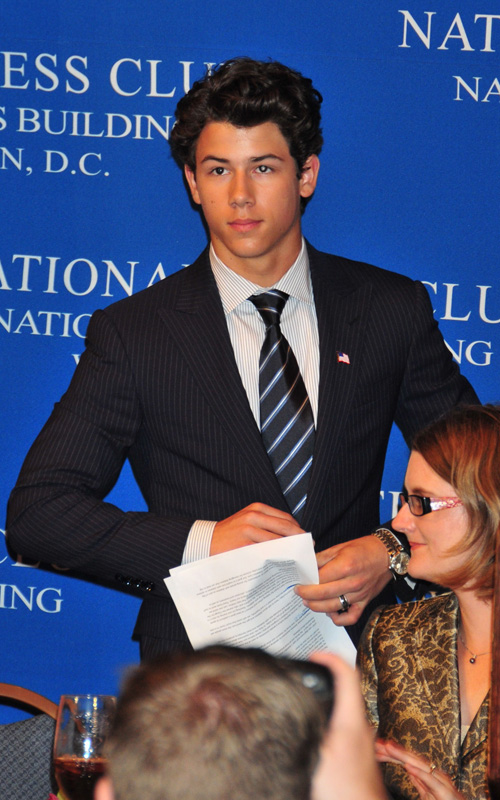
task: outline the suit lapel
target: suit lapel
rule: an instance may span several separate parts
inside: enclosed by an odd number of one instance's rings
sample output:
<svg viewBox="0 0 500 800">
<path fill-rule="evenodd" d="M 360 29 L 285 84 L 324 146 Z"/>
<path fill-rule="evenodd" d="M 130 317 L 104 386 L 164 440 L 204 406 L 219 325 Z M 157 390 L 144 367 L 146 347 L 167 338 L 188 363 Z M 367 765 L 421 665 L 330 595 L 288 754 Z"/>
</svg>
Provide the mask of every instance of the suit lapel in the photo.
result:
<svg viewBox="0 0 500 800">
<path fill-rule="evenodd" d="M 443 734 L 444 750 L 458 757 L 461 739 L 460 730 L 461 723 L 457 645 L 457 633 L 459 621 L 459 611 L 458 602 L 455 595 L 450 594 L 446 606 L 442 606 L 440 616 L 432 615 L 422 623 L 412 645 L 422 684 L 432 711 Z M 489 701 L 489 692 L 474 718 L 463 742 L 461 758 L 482 745 L 487 738 Z M 436 678 L 438 674 L 442 676 L 437 686 Z M 446 708 L 443 708 L 442 698 L 446 698 Z"/>
<path fill-rule="evenodd" d="M 488 728 L 488 721 L 490 692 L 488 692 L 470 726 L 463 743 L 462 748 L 463 758 L 467 756 L 474 750 L 481 746 L 487 740 Z"/>
<path fill-rule="evenodd" d="M 459 759 L 460 743 L 460 715 L 457 647 L 458 603 L 455 596 L 450 594 L 448 600 L 437 614 L 430 606 L 429 617 L 421 621 L 417 635 L 413 637 L 411 645 L 419 674 L 419 679 L 426 695 L 430 709 L 442 734 L 443 752 L 448 752 L 453 759 Z"/>
<path fill-rule="evenodd" d="M 442 732 L 443 750 L 454 762 L 462 761 L 475 750 L 483 746 L 487 738 L 488 728 L 489 694 L 484 698 L 461 746 L 459 681 L 457 651 L 457 634 L 459 619 L 458 602 L 455 595 L 450 594 L 446 605 L 442 606 L 439 614 L 430 614 L 427 620 L 421 620 L 417 634 L 411 642 L 419 674 L 430 708 Z M 441 676 L 438 684 L 436 675 Z"/>
<path fill-rule="evenodd" d="M 171 336 L 176 342 L 212 409 L 243 458 L 247 459 L 254 474 L 262 476 L 268 497 L 270 489 L 276 496 L 274 502 L 277 507 L 287 508 L 285 502 L 262 442 L 261 435 L 250 408 L 235 360 L 221 301 L 209 262 L 208 250 L 205 250 L 193 265 L 186 269 L 176 294 L 169 298 L 169 303 L 159 312 Z"/>
<path fill-rule="evenodd" d="M 210 267 L 207 249 L 192 266 L 186 269 L 175 293 L 169 294 L 168 303 L 160 313 L 165 324 L 189 365 L 194 376 L 226 431 L 256 474 L 261 475 L 268 494 L 272 490 L 276 507 L 288 509 L 262 443 L 261 436 L 250 409 L 237 367 L 218 290 Z M 329 481 L 347 415 L 356 392 L 372 291 L 369 282 L 359 287 L 351 281 L 344 260 L 318 252 L 308 244 L 308 249 L 320 340 L 320 373 L 319 402 L 313 467 L 303 523 L 310 530 L 314 519 L 314 509 L 318 507 Z M 349 364 L 337 361 L 337 351 L 349 355 Z"/>
<path fill-rule="evenodd" d="M 313 521 L 314 513 L 330 480 L 338 446 L 358 381 L 367 317 L 370 307 L 371 287 L 368 283 L 359 287 L 353 285 L 343 267 L 343 260 L 320 253 L 308 245 L 308 249 L 320 340 L 320 377 L 318 415 L 313 465 L 307 503 L 304 515 L 304 525 Z M 338 353 L 348 354 L 349 364 L 338 360 Z"/>
</svg>

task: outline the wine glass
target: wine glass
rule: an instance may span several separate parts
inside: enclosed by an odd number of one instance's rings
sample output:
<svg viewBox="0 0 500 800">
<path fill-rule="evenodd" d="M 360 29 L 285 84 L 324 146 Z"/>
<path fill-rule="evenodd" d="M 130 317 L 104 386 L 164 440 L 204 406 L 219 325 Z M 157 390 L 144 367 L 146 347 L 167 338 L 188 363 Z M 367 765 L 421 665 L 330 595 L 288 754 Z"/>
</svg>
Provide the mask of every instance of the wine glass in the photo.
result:
<svg viewBox="0 0 500 800">
<path fill-rule="evenodd" d="M 62 695 L 59 704 L 54 744 L 54 766 L 56 781 L 65 800 L 92 800 L 95 784 L 105 770 L 106 760 L 103 754 L 103 746 L 110 729 L 116 705 L 116 697 L 104 695 Z"/>
</svg>

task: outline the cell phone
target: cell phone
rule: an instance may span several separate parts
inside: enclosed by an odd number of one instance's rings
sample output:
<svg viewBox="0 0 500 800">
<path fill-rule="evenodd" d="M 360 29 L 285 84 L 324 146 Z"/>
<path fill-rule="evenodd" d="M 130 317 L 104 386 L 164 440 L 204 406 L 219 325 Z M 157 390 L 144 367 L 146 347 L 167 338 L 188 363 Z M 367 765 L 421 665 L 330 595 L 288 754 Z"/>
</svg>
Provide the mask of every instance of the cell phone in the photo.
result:
<svg viewBox="0 0 500 800">
<path fill-rule="evenodd" d="M 333 709 L 334 695 L 334 684 L 332 674 L 328 668 L 323 665 L 313 662 L 305 660 L 291 659 L 282 659 L 289 663 L 299 674 L 301 678 L 302 684 L 313 691 L 320 704 L 324 709 L 328 720 Z"/>
</svg>

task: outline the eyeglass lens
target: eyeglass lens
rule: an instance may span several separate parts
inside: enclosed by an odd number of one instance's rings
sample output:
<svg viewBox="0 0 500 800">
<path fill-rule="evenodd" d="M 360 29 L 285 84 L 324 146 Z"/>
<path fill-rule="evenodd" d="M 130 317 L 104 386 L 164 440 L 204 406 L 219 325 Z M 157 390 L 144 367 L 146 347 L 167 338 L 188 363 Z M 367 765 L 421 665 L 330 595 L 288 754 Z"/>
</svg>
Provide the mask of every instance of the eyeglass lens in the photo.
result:
<svg viewBox="0 0 500 800">
<path fill-rule="evenodd" d="M 424 512 L 423 502 L 423 498 L 417 495 L 409 495 L 405 492 L 400 492 L 400 502 L 401 506 L 408 502 L 410 512 L 416 516 L 422 516 Z"/>
</svg>

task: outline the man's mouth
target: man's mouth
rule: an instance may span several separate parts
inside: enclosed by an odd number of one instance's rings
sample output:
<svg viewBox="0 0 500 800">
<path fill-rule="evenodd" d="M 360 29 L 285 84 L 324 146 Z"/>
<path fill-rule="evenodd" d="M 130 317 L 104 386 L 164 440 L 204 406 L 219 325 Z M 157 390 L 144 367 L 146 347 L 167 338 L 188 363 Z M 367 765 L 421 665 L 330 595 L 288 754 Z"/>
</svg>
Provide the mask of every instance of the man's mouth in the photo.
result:
<svg viewBox="0 0 500 800">
<path fill-rule="evenodd" d="M 246 232 L 254 229 L 260 224 L 261 220 L 256 220 L 247 218 L 243 219 L 238 218 L 229 223 L 230 227 L 234 230 L 240 232 Z"/>
</svg>

